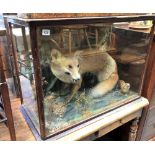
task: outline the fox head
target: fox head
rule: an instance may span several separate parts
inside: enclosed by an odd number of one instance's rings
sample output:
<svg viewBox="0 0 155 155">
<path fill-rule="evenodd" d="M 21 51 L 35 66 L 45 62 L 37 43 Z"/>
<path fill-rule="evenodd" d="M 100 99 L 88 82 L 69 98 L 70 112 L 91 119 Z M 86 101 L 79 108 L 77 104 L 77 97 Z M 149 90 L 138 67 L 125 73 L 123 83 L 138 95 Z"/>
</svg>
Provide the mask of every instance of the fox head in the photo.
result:
<svg viewBox="0 0 155 155">
<path fill-rule="evenodd" d="M 62 55 L 58 50 L 54 49 L 51 52 L 51 62 L 50 66 L 53 73 L 58 79 L 66 83 L 75 83 L 82 78 L 81 77 L 79 70 L 79 53 L 81 52 L 76 52 L 74 55 L 74 56 L 67 57 Z"/>
</svg>

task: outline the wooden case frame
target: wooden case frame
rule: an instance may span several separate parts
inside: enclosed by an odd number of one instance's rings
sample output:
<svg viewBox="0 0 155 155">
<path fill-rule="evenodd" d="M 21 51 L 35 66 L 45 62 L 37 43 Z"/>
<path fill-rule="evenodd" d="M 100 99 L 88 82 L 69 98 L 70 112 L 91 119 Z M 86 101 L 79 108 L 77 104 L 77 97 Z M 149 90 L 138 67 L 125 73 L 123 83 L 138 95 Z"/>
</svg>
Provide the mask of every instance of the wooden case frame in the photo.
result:
<svg viewBox="0 0 155 155">
<path fill-rule="evenodd" d="M 153 15 L 136 15 L 134 16 L 114 16 L 106 17 L 108 16 L 96 17 L 88 17 L 68 18 L 59 18 L 39 19 L 25 19 L 14 17 L 5 17 L 6 21 L 7 19 L 7 24 L 8 36 L 10 39 L 10 41 L 12 40 L 12 25 L 17 26 L 19 26 L 23 28 L 28 26 L 30 30 L 31 47 L 32 51 L 34 69 L 36 85 L 37 103 L 39 118 L 40 129 L 40 133 L 41 139 L 45 140 L 46 139 L 57 135 L 58 137 L 59 132 L 55 135 L 46 136 L 45 123 L 44 112 L 43 97 L 43 93 L 41 81 L 41 73 L 40 60 L 38 47 L 37 42 L 37 27 L 44 26 L 50 26 L 65 25 L 86 24 L 106 23 L 119 22 L 139 21 L 146 20 L 152 20 L 153 24 L 150 33 L 150 37 L 148 49 L 147 54 L 148 52 L 148 54 L 145 65 L 144 72 L 141 79 L 141 84 L 139 92 L 139 96 L 141 93 L 145 76 L 146 69 L 150 58 L 151 45 L 153 38 L 155 26 L 155 16 Z M 17 60 L 13 46 L 13 42 L 11 42 L 10 43 L 11 49 L 10 53 L 11 52 L 13 53 L 13 57 L 15 65 L 15 69 L 19 84 L 20 85 L 19 73 L 18 69 Z M 77 125 L 76 124 L 76 128 L 80 127 L 81 126 L 85 126 L 91 120 L 88 118 L 87 122 Z M 61 135 L 66 133 L 68 131 L 69 133 L 69 129 L 67 129 L 67 131 L 62 131 L 61 130 Z M 22 98 L 21 88 L 20 90 L 21 98 Z M 96 118 L 92 118 L 90 119 L 95 119 Z M 72 130 L 73 126 L 70 130 Z M 126 104 L 128 103 L 123 103 Z"/>
</svg>

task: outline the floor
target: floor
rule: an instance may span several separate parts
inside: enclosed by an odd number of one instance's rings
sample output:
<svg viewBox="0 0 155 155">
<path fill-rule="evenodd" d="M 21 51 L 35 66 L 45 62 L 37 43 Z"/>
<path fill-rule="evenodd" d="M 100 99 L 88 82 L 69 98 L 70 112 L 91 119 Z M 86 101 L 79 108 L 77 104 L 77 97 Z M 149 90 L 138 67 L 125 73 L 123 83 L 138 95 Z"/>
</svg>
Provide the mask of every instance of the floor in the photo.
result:
<svg viewBox="0 0 155 155">
<path fill-rule="evenodd" d="M 11 101 L 12 103 L 13 116 L 14 120 L 16 133 L 16 137 L 18 141 L 34 141 L 35 139 L 27 124 L 24 119 L 19 109 L 20 105 L 20 100 L 18 99 L 14 99 Z M 0 141 L 6 141 L 10 140 L 10 138 L 8 130 L 6 126 L 2 123 L 1 125 L 0 123 Z"/>
</svg>

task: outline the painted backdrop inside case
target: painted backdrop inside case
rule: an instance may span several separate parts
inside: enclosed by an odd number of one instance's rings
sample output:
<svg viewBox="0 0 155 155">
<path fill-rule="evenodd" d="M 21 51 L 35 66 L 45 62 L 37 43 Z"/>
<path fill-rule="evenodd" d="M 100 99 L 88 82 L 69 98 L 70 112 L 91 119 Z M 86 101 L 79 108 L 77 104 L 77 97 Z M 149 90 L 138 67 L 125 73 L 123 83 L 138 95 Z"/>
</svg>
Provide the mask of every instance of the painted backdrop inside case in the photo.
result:
<svg viewBox="0 0 155 155">
<path fill-rule="evenodd" d="M 139 91 L 141 84 L 141 77 L 143 73 L 149 38 L 147 33 L 139 32 L 133 30 L 129 28 L 129 23 L 115 23 L 111 24 L 97 24 L 60 26 L 38 27 L 37 30 L 37 40 L 40 57 L 42 84 L 44 98 L 43 102 L 44 106 L 44 112 L 47 137 L 81 123 L 122 105 L 139 97 Z M 24 86 L 29 87 L 28 91 L 30 95 L 24 98 L 25 103 L 24 108 L 39 132 L 39 123 L 37 109 L 36 98 L 35 81 L 33 77 L 33 65 L 30 63 L 31 72 L 27 73 L 29 78 L 21 77 L 23 82 L 28 83 Z M 29 56 L 31 58 L 31 50 Z M 18 57 L 22 57 L 21 53 Z M 29 94 L 26 91 L 25 94 Z"/>
</svg>

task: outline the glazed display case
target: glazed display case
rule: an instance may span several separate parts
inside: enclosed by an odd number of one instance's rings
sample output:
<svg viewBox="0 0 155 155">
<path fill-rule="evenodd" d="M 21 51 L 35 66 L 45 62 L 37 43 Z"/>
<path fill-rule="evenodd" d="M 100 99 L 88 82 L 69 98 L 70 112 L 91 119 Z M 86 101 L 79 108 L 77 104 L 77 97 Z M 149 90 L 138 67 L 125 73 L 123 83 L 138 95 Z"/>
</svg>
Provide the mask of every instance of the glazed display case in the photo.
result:
<svg viewBox="0 0 155 155">
<path fill-rule="evenodd" d="M 8 26 L 8 34 L 10 38 L 10 44 L 12 48 L 13 58 L 17 74 L 18 81 L 20 81 L 19 85 L 21 92 L 22 103 L 21 110 L 32 130 L 35 130 L 43 140 L 50 138 L 58 137 L 74 131 L 89 124 L 95 118 L 137 99 L 141 96 L 141 92 L 145 75 L 145 71 L 150 53 L 150 48 L 153 37 L 155 15 L 113 16 L 104 16 L 102 13 L 102 16 L 84 16 L 69 17 L 65 18 L 57 17 L 42 19 L 7 17 Z M 149 34 L 144 32 L 149 32 Z"/>
</svg>

